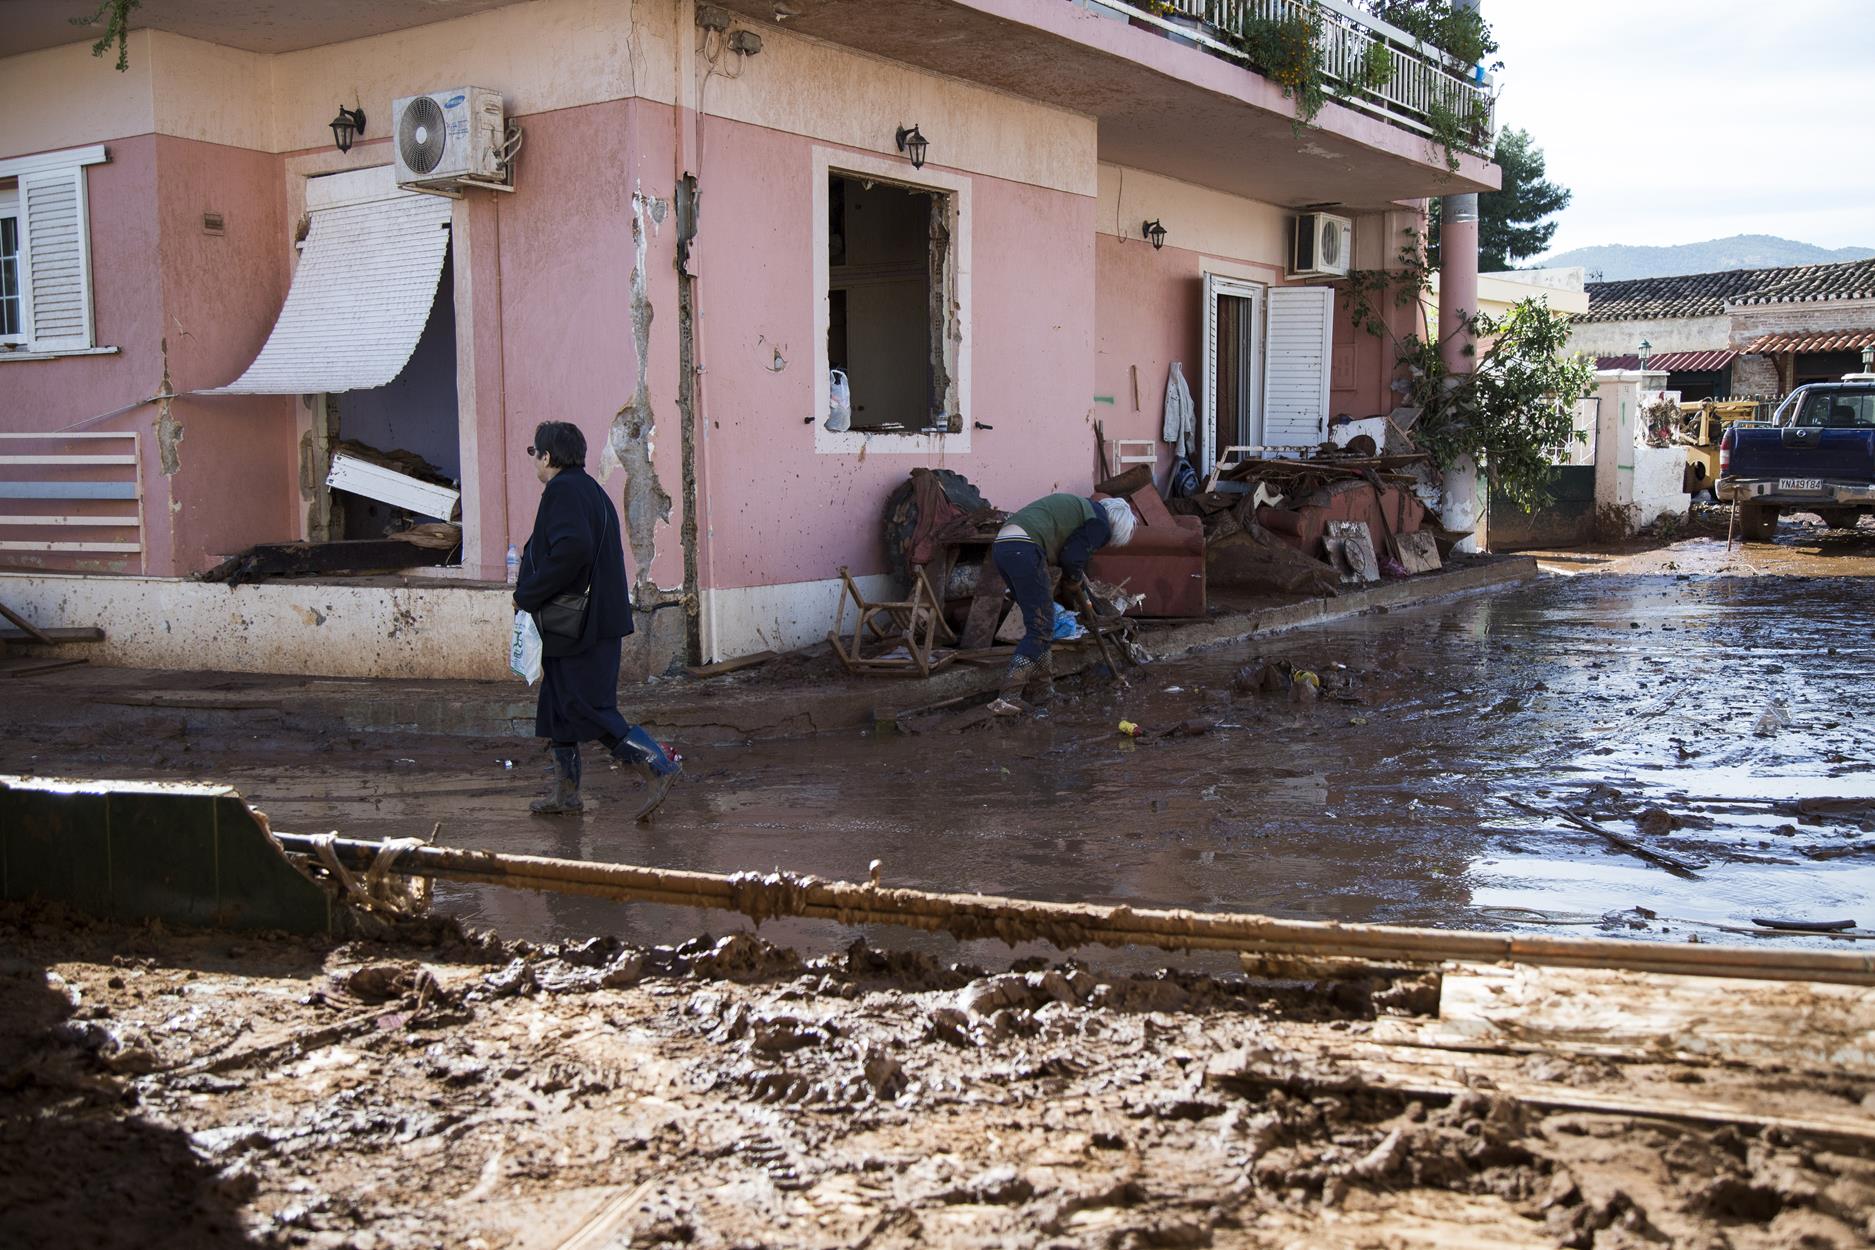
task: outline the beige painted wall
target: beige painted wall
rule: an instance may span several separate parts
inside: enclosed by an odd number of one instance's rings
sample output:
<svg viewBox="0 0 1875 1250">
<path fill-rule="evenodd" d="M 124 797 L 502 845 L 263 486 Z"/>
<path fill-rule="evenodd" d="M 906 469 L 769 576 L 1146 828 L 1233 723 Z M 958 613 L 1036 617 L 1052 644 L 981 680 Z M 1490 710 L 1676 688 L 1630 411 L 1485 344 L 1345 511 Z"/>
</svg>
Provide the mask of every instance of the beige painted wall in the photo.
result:
<svg viewBox="0 0 1875 1250">
<path fill-rule="evenodd" d="M 1277 206 L 1178 181 L 1136 169 L 1103 163 L 1098 166 L 1098 207 L 1095 227 L 1100 234 L 1138 241 L 1143 222 L 1158 218 L 1168 232 L 1167 245 L 1205 254 L 1256 260 L 1280 266 L 1285 255 L 1290 211 Z"/>
<path fill-rule="evenodd" d="M 272 82 L 273 57 L 157 31 L 150 33 L 147 61 L 153 78 L 154 126 L 158 133 L 260 151 L 274 151 L 276 111 Z M 322 115 L 329 122 L 339 102 L 335 97 Z"/>
<path fill-rule="evenodd" d="M 1642 338 L 1650 341 L 1652 354 L 1677 351 L 1722 350 L 1731 345 L 1731 319 L 1724 316 L 1663 320 L 1641 320 L 1579 323 L 1572 329 L 1569 350 L 1596 355 L 1629 355 L 1635 353 Z"/>
<path fill-rule="evenodd" d="M 5 84 L 6 107 L 0 110 L 0 155 L 10 156 L 58 149 L 150 133 L 156 129 L 152 82 L 151 31 L 136 31 L 129 38 L 130 69 L 121 74 L 114 69 L 114 57 L 92 58 L 87 42 L 0 59 L 0 82 Z"/>
<path fill-rule="evenodd" d="M 698 91 L 699 104 L 706 113 L 903 160 L 894 143 L 898 126 L 917 124 L 930 143 L 929 162 L 934 166 L 959 168 L 1031 185 L 1085 195 L 1095 195 L 1096 125 L 1094 119 L 931 74 L 909 71 L 902 63 L 867 57 L 764 26 L 764 50 L 746 64 L 737 79 L 713 74 Z"/>
</svg>

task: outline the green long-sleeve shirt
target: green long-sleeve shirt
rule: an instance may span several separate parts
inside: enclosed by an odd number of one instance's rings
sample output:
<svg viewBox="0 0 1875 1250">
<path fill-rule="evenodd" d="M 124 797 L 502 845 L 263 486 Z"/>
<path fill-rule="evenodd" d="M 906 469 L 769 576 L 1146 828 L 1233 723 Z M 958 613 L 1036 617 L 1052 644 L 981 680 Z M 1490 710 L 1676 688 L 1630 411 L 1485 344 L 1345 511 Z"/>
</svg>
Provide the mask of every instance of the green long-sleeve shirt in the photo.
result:
<svg viewBox="0 0 1875 1250">
<path fill-rule="evenodd" d="M 1095 516 L 1096 508 L 1092 500 L 1073 493 L 1054 493 L 1038 499 L 1011 515 L 1006 523 L 1018 527 L 1030 536 L 1043 550 L 1049 563 L 1058 563 L 1063 546 L 1074 532 Z"/>
</svg>

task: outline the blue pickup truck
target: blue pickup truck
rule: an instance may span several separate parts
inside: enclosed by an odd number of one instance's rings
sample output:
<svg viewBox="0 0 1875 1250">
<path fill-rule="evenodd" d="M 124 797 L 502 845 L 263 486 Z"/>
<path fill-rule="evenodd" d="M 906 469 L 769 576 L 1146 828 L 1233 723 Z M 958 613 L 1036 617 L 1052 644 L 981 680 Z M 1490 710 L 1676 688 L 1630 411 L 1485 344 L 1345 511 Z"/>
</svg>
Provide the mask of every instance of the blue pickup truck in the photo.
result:
<svg viewBox="0 0 1875 1250">
<path fill-rule="evenodd" d="M 1780 404 L 1769 425 L 1734 424 L 1727 429 L 1720 443 L 1720 474 L 1714 493 L 1721 502 L 1736 502 L 1744 538 L 1765 541 L 1773 537 L 1780 512 L 1812 512 L 1833 528 L 1853 528 L 1860 516 L 1875 511 L 1875 374 L 1850 374 L 1840 382 L 1807 384 L 1796 389 Z"/>
</svg>

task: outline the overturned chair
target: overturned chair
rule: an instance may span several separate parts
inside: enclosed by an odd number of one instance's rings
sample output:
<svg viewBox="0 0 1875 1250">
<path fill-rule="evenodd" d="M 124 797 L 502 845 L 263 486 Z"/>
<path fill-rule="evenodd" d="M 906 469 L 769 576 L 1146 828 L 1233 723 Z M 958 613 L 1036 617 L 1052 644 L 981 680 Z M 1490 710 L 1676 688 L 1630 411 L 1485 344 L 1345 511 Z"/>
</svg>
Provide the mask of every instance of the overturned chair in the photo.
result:
<svg viewBox="0 0 1875 1250">
<path fill-rule="evenodd" d="M 938 652 L 938 642 L 955 643 L 956 635 L 943 617 L 943 601 L 936 595 L 922 566 L 914 569 L 910 598 L 895 602 L 870 602 L 863 596 L 844 565 L 840 570 L 842 589 L 833 629 L 827 639 L 849 673 L 927 677 L 953 660 L 954 650 Z M 850 638 L 844 634 L 849 599 L 857 613 Z"/>
</svg>

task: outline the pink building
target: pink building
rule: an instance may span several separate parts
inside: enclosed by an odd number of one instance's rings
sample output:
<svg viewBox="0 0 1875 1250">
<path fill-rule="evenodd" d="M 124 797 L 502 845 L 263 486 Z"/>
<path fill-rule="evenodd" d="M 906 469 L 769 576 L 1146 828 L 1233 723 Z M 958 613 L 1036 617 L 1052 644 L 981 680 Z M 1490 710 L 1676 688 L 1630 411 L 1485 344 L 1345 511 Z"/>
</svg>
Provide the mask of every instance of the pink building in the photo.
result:
<svg viewBox="0 0 1875 1250">
<path fill-rule="evenodd" d="M 919 464 L 958 470 L 1001 507 L 1093 482 L 1095 422 L 1110 440 L 1147 440 L 1158 459 L 1168 370 L 1179 363 L 1196 402 L 1199 470 L 1228 445 L 1315 443 L 1332 415 L 1387 411 L 1392 361 L 1338 311 L 1335 270 L 1387 265 L 1426 197 L 1492 189 L 1496 169 L 1468 156 L 1452 174 L 1422 126 L 1429 93 L 1479 90 L 1342 0 L 1323 4 L 1334 39 L 1394 39 L 1398 85 L 1297 128 L 1290 100 L 1207 30 L 1126 5 L 1061 0 L 635 0 L 465 0 L 449 5 L 319 5 L 178 0 L 137 10 L 124 74 L 90 52 L 56 0 L 17 0 L 1 33 L 0 266 L 0 601 L 43 624 L 104 626 L 93 654 L 116 663 L 347 674 L 496 676 L 504 671 L 506 548 L 526 539 L 538 488 L 522 450 L 541 419 L 577 421 L 595 451 L 591 468 L 620 504 L 643 628 L 626 654 L 638 672 L 809 642 L 827 631 L 843 564 L 875 592 L 887 583 L 878 519 L 885 496 Z M 326 483 L 345 443 L 416 453 L 456 492 L 461 549 L 400 577 L 291 579 L 235 587 L 189 579 L 252 544 L 378 537 L 392 514 L 386 502 Z M 1297 271 L 1293 246 L 1299 222 L 1351 251 Z M 415 190 L 410 169 L 462 159 L 471 177 Z M 827 428 L 834 370 L 850 384 L 852 428 Z M 364 113 L 362 132 L 341 153 L 330 126 L 340 107 Z M 469 166 L 506 156 L 512 185 L 490 187 Z"/>
</svg>

